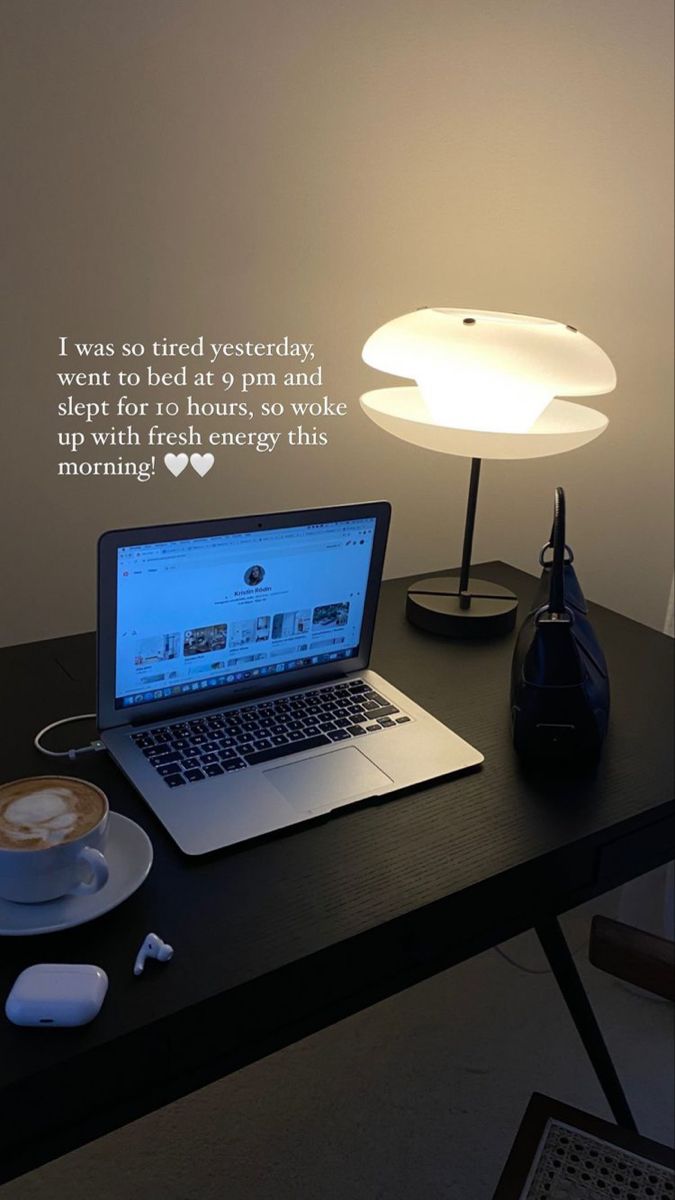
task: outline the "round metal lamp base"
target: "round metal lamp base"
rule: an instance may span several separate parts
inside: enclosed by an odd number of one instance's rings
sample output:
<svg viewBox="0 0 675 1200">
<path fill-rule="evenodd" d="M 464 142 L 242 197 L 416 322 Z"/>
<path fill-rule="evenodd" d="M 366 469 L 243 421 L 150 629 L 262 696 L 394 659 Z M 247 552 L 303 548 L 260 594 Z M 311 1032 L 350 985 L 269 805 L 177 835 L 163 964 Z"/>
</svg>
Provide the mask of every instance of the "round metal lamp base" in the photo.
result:
<svg viewBox="0 0 675 1200">
<path fill-rule="evenodd" d="M 470 606 L 463 607 L 460 600 L 458 575 L 417 580 L 408 590 L 406 606 L 406 618 L 416 626 L 434 634 L 457 638 L 474 639 L 501 636 L 510 632 L 515 626 L 518 602 L 517 598 L 510 590 L 491 582 L 470 577 L 465 596 L 470 596 Z"/>
</svg>

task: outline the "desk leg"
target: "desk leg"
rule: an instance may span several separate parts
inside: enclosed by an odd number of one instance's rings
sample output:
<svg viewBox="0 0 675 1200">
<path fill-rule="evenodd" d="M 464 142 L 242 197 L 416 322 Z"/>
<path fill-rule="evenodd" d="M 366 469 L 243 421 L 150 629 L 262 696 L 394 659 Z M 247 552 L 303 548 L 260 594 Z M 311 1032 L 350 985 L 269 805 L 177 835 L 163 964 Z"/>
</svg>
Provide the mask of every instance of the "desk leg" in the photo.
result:
<svg viewBox="0 0 675 1200">
<path fill-rule="evenodd" d="M 638 1131 L 621 1084 L 601 1031 L 557 918 L 553 917 L 536 926 L 536 932 L 553 973 L 616 1121 L 622 1128 Z"/>
</svg>

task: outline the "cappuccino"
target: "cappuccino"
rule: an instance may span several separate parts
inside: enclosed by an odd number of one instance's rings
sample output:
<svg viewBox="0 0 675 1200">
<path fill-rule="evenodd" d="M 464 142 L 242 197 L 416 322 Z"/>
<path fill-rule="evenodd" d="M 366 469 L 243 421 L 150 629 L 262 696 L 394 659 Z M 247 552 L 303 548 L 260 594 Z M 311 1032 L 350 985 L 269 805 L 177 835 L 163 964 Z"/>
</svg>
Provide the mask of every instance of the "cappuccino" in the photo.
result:
<svg viewBox="0 0 675 1200">
<path fill-rule="evenodd" d="M 74 841 L 96 827 L 105 814 L 107 805 L 104 795 L 97 787 L 82 780 L 56 776 L 20 779 L 0 786 L 0 850 L 40 850 Z"/>
</svg>

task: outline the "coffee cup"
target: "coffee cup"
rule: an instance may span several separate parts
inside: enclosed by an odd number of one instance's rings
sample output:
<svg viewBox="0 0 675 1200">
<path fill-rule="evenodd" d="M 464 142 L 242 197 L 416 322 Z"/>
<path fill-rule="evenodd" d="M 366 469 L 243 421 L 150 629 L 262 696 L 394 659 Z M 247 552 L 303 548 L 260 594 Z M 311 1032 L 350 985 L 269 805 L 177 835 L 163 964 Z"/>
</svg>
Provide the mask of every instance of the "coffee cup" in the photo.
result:
<svg viewBox="0 0 675 1200">
<path fill-rule="evenodd" d="M 44 776 L 24 778 L 0 785 L 0 898 L 21 903 L 40 903 L 68 895 L 87 895 L 99 891 L 108 880 L 108 866 L 104 852 L 107 839 L 109 811 L 107 798 L 101 789 L 88 781 L 64 776 Z"/>
</svg>

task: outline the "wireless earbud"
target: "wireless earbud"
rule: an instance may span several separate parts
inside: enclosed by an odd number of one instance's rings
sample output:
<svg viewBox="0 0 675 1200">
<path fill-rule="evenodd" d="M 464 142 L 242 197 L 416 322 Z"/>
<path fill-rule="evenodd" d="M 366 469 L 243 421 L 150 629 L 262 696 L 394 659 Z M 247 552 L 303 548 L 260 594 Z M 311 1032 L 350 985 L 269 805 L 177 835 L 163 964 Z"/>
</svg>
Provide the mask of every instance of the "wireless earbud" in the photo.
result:
<svg viewBox="0 0 675 1200">
<path fill-rule="evenodd" d="M 163 962 L 170 960 L 173 955 L 173 948 L 154 933 L 149 933 L 144 939 L 135 961 L 134 968 L 134 974 L 139 975 L 143 972 L 146 959 L 153 958 Z"/>
</svg>

